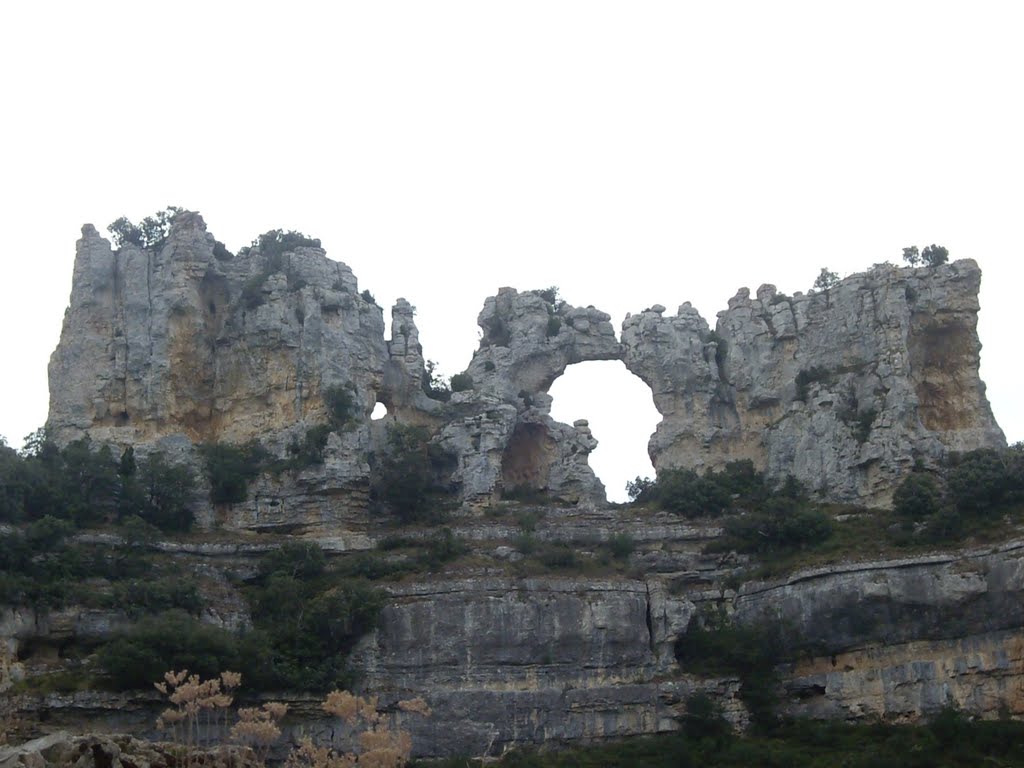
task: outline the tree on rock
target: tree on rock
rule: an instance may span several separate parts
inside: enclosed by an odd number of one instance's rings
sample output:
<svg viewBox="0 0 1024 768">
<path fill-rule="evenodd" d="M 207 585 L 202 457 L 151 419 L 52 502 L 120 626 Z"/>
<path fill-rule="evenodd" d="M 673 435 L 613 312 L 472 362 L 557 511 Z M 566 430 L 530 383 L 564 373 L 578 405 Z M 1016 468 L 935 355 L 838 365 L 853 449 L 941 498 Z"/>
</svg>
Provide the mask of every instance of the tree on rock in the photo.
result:
<svg viewBox="0 0 1024 768">
<path fill-rule="evenodd" d="M 916 266 L 921 263 L 921 257 L 917 246 L 903 247 L 903 259 L 909 266 Z"/>
<path fill-rule="evenodd" d="M 813 285 L 813 289 L 826 291 L 833 287 L 839 282 L 839 278 L 838 274 L 823 267 L 820 272 Z"/>
<path fill-rule="evenodd" d="M 913 266 L 923 265 L 928 266 L 937 266 L 948 262 L 949 252 L 947 248 L 933 244 L 920 251 L 916 246 L 912 246 L 903 248 L 903 259 L 908 265 Z"/>
<path fill-rule="evenodd" d="M 929 266 L 937 266 L 948 262 L 949 252 L 945 247 L 934 244 L 925 247 L 921 255 L 922 261 Z"/>
</svg>

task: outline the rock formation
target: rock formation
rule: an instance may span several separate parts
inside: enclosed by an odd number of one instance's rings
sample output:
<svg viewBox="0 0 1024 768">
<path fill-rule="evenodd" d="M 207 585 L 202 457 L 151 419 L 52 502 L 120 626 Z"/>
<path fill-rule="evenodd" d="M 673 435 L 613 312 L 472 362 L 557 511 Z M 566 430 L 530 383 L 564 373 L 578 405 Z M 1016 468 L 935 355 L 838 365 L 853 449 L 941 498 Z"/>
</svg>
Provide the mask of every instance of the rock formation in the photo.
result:
<svg viewBox="0 0 1024 768">
<path fill-rule="evenodd" d="M 226 524 L 249 528 L 258 517 L 276 526 L 328 524 L 341 506 L 356 511 L 364 505 L 370 469 L 363 457 L 386 448 L 383 428 L 372 428 L 368 415 L 378 400 L 389 408 L 389 422 L 429 425 L 436 441 L 456 457 L 448 482 L 464 502 L 483 502 L 514 492 L 546 492 L 571 503 L 603 501 L 603 488 L 586 462 L 596 443 L 585 421 L 570 427 L 551 420 L 548 389 L 571 363 L 618 359 L 650 385 L 662 419 L 649 447 L 656 468 L 719 468 L 731 460 L 749 459 L 778 483 L 791 474 L 825 499 L 885 505 L 900 478 L 917 459 L 931 465 L 948 453 L 1004 444 L 978 378 L 977 297 L 981 272 L 972 261 L 910 270 L 881 265 L 819 293 L 787 297 L 764 285 L 753 299 L 744 288 L 731 300 L 713 330 L 689 303 L 669 318 L 660 305 L 625 319 L 620 345 L 605 312 L 560 303 L 553 291 L 500 290 L 480 312 L 481 344 L 461 378 L 469 384 L 445 405 L 427 396 L 425 363 L 411 304 L 402 298 L 392 310 L 392 339 L 384 340 L 382 312 L 344 264 L 328 260 L 319 247 L 249 248 L 233 256 L 215 242 L 197 213 L 178 214 L 164 244 L 149 250 L 128 244 L 116 251 L 89 225 L 78 244 L 72 295 L 60 342 L 50 362 L 50 430 L 61 444 L 86 435 L 98 442 L 170 450 L 187 459 L 195 442 L 260 440 L 277 455 L 327 417 L 323 394 L 332 387 L 351 388 L 356 417 L 329 438 L 324 466 L 304 473 L 292 488 L 265 483 L 259 492 L 266 508 L 234 509 Z"/>
<path fill-rule="evenodd" d="M 410 722 L 418 755 L 497 754 L 508 745 L 673 731 L 692 693 L 709 692 L 739 725 L 747 718 L 737 678 L 699 676 L 677 659 L 677 644 L 705 605 L 726 612 L 740 625 L 784 627 L 808 653 L 782 667 L 782 708 L 793 715 L 912 720 L 952 702 L 985 717 L 1004 711 L 1024 717 L 1024 640 L 1024 544 L 1015 539 L 1002 545 L 893 559 L 871 552 L 851 561 L 752 582 L 747 556 L 705 551 L 722 534 L 717 522 L 692 522 L 658 510 L 610 507 L 586 459 L 597 443 L 585 421 L 561 425 L 550 417 L 549 386 L 574 362 L 618 359 L 650 385 L 662 420 L 649 446 L 657 470 L 718 468 L 735 459 L 749 459 L 777 482 L 792 474 L 824 498 L 883 506 L 913 462 L 936 463 L 949 452 L 1004 444 L 978 378 L 977 300 L 980 272 L 972 261 L 918 269 L 878 266 L 817 294 L 785 297 L 769 286 L 734 296 L 713 330 L 689 303 L 669 317 L 660 305 L 626 318 L 618 341 L 606 313 L 559 302 L 554 292 L 501 289 L 480 312 L 481 344 L 447 400 L 431 389 L 412 304 L 400 299 L 392 310 L 391 339 L 385 339 L 382 312 L 344 264 L 333 262 L 311 241 L 278 248 L 272 240 L 231 256 L 210 236 L 198 214 L 183 213 L 159 248 L 112 247 L 88 225 L 79 244 L 70 306 L 50 368 L 50 433 L 62 444 L 84 437 L 120 448 L 166 452 L 201 468 L 197 443 L 259 441 L 274 459 L 285 460 L 292 445 L 317 429 L 328 430 L 319 461 L 265 473 L 251 483 L 245 501 L 213 505 L 197 497 L 202 526 L 219 529 L 217 540 L 156 540 L 142 546 L 203 576 L 203 622 L 234 630 L 253 623 L 239 583 L 259 572 L 255 559 L 299 534 L 338 558 L 364 558 L 395 531 L 388 521 L 367 513 L 371 483 L 394 426 L 423 428 L 445 460 L 441 479 L 461 506 L 449 521 L 453 536 L 474 550 L 458 567 L 413 568 L 402 581 L 378 582 L 389 594 L 377 627 L 360 640 L 349 660 L 365 688 L 381 695 L 382 706 L 422 694 L 435 713 L 428 722 Z M 64 650 L 102 645 L 132 621 L 126 609 L 115 604 L 0 607 L 1 687 L 13 686 L 60 666 Z M 47 712 L 47 729 L 94 721 L 139 734 L 150 730 L 155 700 L 149 695 L 28 692 L 13 700 L 21 713 Z M 586 559 L 601 577 L 522 561 L 523 541 Z M 310 696 L 294 695 L 296 727 L 329 732 Z M 1 756 L 12 765 L 43 765 L 58 741 Z M 385 565 L 408 565 L 412 556 L 376 551 Z M 402 538 L 424 540 L 436 532 L 412 526 Z M 110 543 L 118 534 L 89 532 L 78 538 Z M 383 421 L 368 418 L 378 401 L 389 409 Z M 615 541 L 629 551 L 610 565 Z"/>
<path fill-rule="evenodd" d="M 994 420 L 978 373 L 980 345 L 976 331 L 980 270 L 972 260 L 909 270 L 881 264 L 821 292 L 787 298 L 770 285 L 761 286 L 754 299 L 743 288 L 720 314 L 714 332 L 688 302 L 669 318 L 660 305 L 625 319 L 622 338 L 627 366 L 651 386 L 662 420 L 649 446 L 655 468 L 719 469 L 730 460 L 749 459 L 778 483 L 790 474 L 828 500 L 886 505 L 895 486 L 917 459 L 932 466 L 949 452 L 1005 445 L 1005 438 Z"/>
</svg>

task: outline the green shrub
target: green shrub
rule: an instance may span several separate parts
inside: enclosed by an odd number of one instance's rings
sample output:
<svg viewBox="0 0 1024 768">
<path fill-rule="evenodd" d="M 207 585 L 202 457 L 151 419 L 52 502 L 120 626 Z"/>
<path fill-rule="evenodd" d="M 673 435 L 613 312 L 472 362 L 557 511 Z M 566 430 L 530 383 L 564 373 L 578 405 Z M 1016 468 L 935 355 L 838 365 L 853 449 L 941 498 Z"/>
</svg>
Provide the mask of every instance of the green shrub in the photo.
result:
<svg viewBox="0 0 1024 768">
<path fill-rule="evenodd" d="M 580 562 L 576 552 L 567 544 L 563 542 L 546 542 L 539 546 L 536 556 L 540 563 L 547 568 L 557 570 L 573 570 L 579 568 Z"/>
<path fill-rule="evenodd" d="M 521 532 L 514 535 L 510 542 L 515 549 L 522 554 L 528 556 L 533 554 L 539 549 L 539 541 L 531 532 Z"/>
<path fill-rule="evenodd" d="M 688 518 L 709 517 L 719 516 L 731 506 L 731 495 L 711 477 L 701 477 L 691 470 L 676 469 L 664 471 L 658 475 L 656 497 L 662 508 Z"/>
<path fill-rule="evenodd" d="M 930 246 L 926 246 L 921 253 L 921 259 L 923 263 L 929 266 L 937 266 L 948 262 L 949 252 L 947 248 L 932 243 Z"/>
<path fill-rule="evenodd" d="M 764 625 L 755 627 L 735 624 L 722 609 L 705 606 L 693 615 L 685 632 L 675 642 L 675 655 L 684 671 L 705 675 L 737 675 L 741 680 L 740 696 L 750 711 L 753 723 L 758 729 L 769 730 L 775 726 L 779 679 L 775 668 L 782 658 L 785 645 L 780 628 Z"/>
<path fill-rule="evenodd" d="M 289 542 L 270 552 L 261 559 L 259 570 L 261 577 L 265 579 L 276 574 L 303 581 L 315 579 L 323 575 L 327 566 L 326 556 L 320 545 L 314 542 Z"/>
<path fill-rule="evenodd" d="M 163 531 L 188 531 L 195 520 L 192 506 L 196 483 L 192 470 L 185 464 L 170 464 L 161 453 L 155 453 L 138 462 L 136 472 L 123 479 L 124 486 L 119 511 L 119 520 L 134 516 Z"/>
<path fill-rule="evenodd" d="M 839 283 L 839 277 L 837 273 L 828 269 L 823 267 L 814 282 L 813 287 L 815 290 L 828 291 Z"/>
<path fill-rule="evenodd" d="M 360 295 L 363 300 L 370 304 L 376 305 L 377 304 L 375 299 L 371 292 L 367 289 L 364 289 Z"/>
<path fill-rule="evenodd" d="M 270 275 L 282 271 L 285 267 L 284 254 L 295 250 L 300 247 L 311 247 L 320 248 L 320 239 L 310 238 L 299 232 L 293 231 L 285 232 L 278 229 L 266 232 L 254 240 L 250 246 L 243 248 L 238 252 L 241 257 L 247 255 L 256 247 L 263 258 L 263 264 L 261 270 L 246 281 L 243 285 L 240 299 L 247 309 L 253 309 L 264 302 L 263 287 Z M 305 282 L 289 271 L 287 275 L 289 289 L 295 291 L 305 286 Z"/>
<path fill-rule="evenodd" d="M 373 581 L 391 577 L 415 570 L 415 564 L 407 562 L 395 562 L 375 554 L 366 551 L 344 558 L 335 572 L 349 578 L 367 579 Z"/>
<path fill-rule="evenodd" d="M 204 606 L 200 596 L 197 583 L 190 579 L 183 579 L 176 577 L 134 579 L 114 585 L 113 600 L 114 605 L 126 611 L 129 616 L 136 617 L 147 613 L 156 614 L 175 609 L 180 609 L 193 616 L 198 616 Z"/>
<path fill-rule="evenodd" d="M 346 684 L 346 657 L 360 637 L 373 628 L 384 601 L 383 593 L 361 580 L 349 579 L 333 582 L 322 579 L 299 579 L 278 570 L 271 573 L 260 586 L 253 588 L 249 594 L 254 624 L 266 639 L 272 664 L 264 673 L 268 687 L 321 691 Z"/>
<path fill-rule="evenodd" d="M 474 382 L 472 376 L 467 373 L 460 373 L 452 376 L 450 382 L 450 388 L 453 393 L 472 390 L 474 387 Z"/>
<path fill-rule="evenodd" d="M 422 391 L 431 399 L 446 402 L 450 399 L 453 390 L 449 382 L 444 376 L 437 372 L 437 365 L 435 361 L 427 360 L 425 364 L 425 370 L 421 382 Z"/>
<path fill-rule="evenodd" d="M 553 315 L 548 318 L 546 332 L 546 336 L 549 338 L 557 336 L 561 330 L 562 322 L 560 317 Z"/>
<path fill-rule="evenodd" d="M 122 216 L 108 226 L 108 230 L 111 234 L 116 248 L 121 248 L 128 244 L 152 250 L 159 250 L 167 240 L 173 218 L 184 210 L 180 207 L 168 206 L 165 210 L 159 211 L 152 216 L 147 216 L 137 226 L 126 218 Z"/>
<path fill-rule="evenodd" d="M 947 472 L 947 485 L 950 495 L 958 510 L 966 514 L 976 514 L 994 512 L 1009 504 L 1024 502 L 1024 452 L 1015 448 L 1006 449 L 981 449 L 952 457 L 951 466 Z"/>
<path fill-rule="evenodd" d="M 551 286 L 545 289 L 534 290 L 533 292 L 550 305 L 556 305 L 559 300 L 559 288 L 556 286 Z"/>
<path fill-rule="evenodd" d="M 391 551 L 397 549 L 413 547 L 418 544 L 417 540 L 400 534 L 389 534 L 378 541 L 376 548 L 381 551 Z"/>
<path fill-rule="evenodd" d="M 440 532 L 424 542 L 425 549 L 418 562 L 425 567 L 434 569 L 444 564 L 453 561 L 470 551 L 468 545 L 448 528 L 443 528 Z"/>
<path fill-rule="evenodd" d="M 608 538 L 607 546 L 613 558 L 619 560 L 627 560 L 635 550 L 636 546 L 634 539 L 628 534 L 615 534 Z"/>
<path fill-rule="evenodd" d="M 260 474 L 269 458 L 267 452 L 255 440 L 240 446 L 224 443 L 210 443 L 201 445 L 198 450 L 204 461 L 207 478 L 210 484 L 210 499 L 215 504 L 244 502 L 248 496 L 248 483 Z"/>
<path fill-rule="evenodd" d="M 449 491 L 442 478 L 451 471 L 452 456 L 431 444 L 429 432 L 425 428 L 417 426 L 391 425 L 388 429 L 388 451 L 373 463 L 371 477 L 371 497 L 390 511 L 403 523 L 437 521 L 441 516 L 440 504 Z"/>
<path fill-rule="evenodd" d="M 752 461 L 747 459 L 728 462 L 721 471 L 706 473 L 706 477 L 716 483 L 722 491 L 734 498 L 741 505 L 753 506 L 761 503 L 768 497 L 769 493 L 764 474 L 756 470 Z"/>
<path fill-rule="evenodd" d="M 356 399 L 355 387 L 349 381 L 344 384 L 327 386 L 323 391 L 323 400 L 331 422 L 335 429 L 340 429 L 359 417 L 359 406 Z"/>
<path fill-rule="evenodd" d="M 95 450 L 88 439 L 76 441 L 60 450 L 43 436 L 30 453 L 20 456 L 6 448 L 0 448 L 0 519 L 15 522 L 38 520 L 47 516 L 72 522 L 78 526 L 102 524 L 136 515 L 166 530 L 186 530 L 191 523 L 194 480 L 191 472 L 185 465 L 170 465 L 159 453 L 139 461 L 130 448 L 117 460 L 107 445 Z"/>
<path fill-rule="evenodd" d="M 831 517 L 822 511 L 783 497 L 777 497 L 766 501 L 760 510 L 737 516 L 726 520 L 724 529 L 731 545 L 741 552 L 760 553 L 805 549 L 828 540 L 831 536 L 834 527 Z"/>
<path fill-rule="evenodd" d="M 638 476 L 632 481 L 627 481 L 626 490 L 628 497 L 632 502 L 639 503 L 646 503 L 654 500 L 656 496 L 656 481 L 649 478 L 642 478 Z"/>
<path fill-rule="evenodd" d="M 287 449 L 290 457 L 286 464 L 288 469 L 301 469 L 320 464 L 324 461 L 323 453 L 327 445 L 329 436 L 333 430 L 331 425 L 316 425 L 307 429 L 302 441 L 293 439 Z"/>
<path fill-rule="evenodd" d="M 251 246 L 241 249 L 240 254 L 248 254 L 252 248 L 258 248 L 268 265 L 273 267 L 272 272 L 280 270 L 282 266 L 281 258 L 285 253 L 293 251 L 300 247 L 306 247 L 321 248 L 321 240 L 309 237 L 300 232 L 292 230 L 286 232 L 280 229 L 275 229 L 262 234 L 252 241 Z"/>
<path fill-rule="evenodd" d="M 928 474 L 915 472 L 904 479 L 893 495 L 893 508 L 896 513 L 910 520 L 917 521 L 929 518 L 936 514 L 941 508 L 941 492 L 935 478 Z"/>
<path fill-rule="evenodd" d="M 226 631 L 200 622 L 184 611 L 174 610 L 150 617 L 145 617 L 116 639 L 102 647 L 98 654 L 99 665 L 107 674 L 113 687 L 118 690 L 141 689 L 151 690 L 153 683 L 161 679 L 166 671 L 174 669 L 186 669 L 205 678 L 215 677 L 224 671 L 243 671 L 247 665 L 243 664 L 237 637 Z"/>
</svg>

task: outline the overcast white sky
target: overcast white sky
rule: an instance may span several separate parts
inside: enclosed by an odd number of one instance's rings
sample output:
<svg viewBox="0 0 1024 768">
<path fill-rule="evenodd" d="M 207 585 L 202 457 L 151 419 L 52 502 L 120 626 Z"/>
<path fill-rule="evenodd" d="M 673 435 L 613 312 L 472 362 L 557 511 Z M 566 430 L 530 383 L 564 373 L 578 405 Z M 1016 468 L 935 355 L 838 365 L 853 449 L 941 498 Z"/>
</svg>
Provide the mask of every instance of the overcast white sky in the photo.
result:
<svg viewBox="0 0 1024 768">
<path fill-rule="evenodd" d="M 939 243 L 982 264 L 982 371 L 997 418 L 1011 441 L 1024 439 L 1019 330 L 1024 196 L 1023 4 L 986 2 L 729 3 L 631 2 L 144 3 L 138 2 L 7 3 L 0 14 L 0 228 L 6 253 L 0 262 L 0 321 L 4 350 L 0 395 L 0 431 L 14 445 L 47 417 L 46 367 L 69 295 L 75 240 L 84 221 L 102 229 L 121 214 L 137 220 L 171 203 L 202 212 L 212 232 L 234 250 L 271 228 L 297 229 L 322 239 L 330 257 L 346 262 L 385 307 L 402 295 L 416 305 L 424 350 L 448 374 L 464 369 L 478 340 L 475 318 L 485 298 L 505 284 L 522 289 L 558 285 L 565 300 L 609 311 L 617 328 L 626 312 L 691 300 L 711 322 L 739 287 L 771 282 L 787 293 L 808 289 L 823 265 L 845 275 L 900 256 L 903 245 Z M 646 388 L 614 363 L 600 376 L 579 365 L 554 387 L 556 417 L 588 417 L 602 446 L 593 460 L 614 498 L 627 478 L 649 473 L 644 446 L 656 420 Z M 624 427 L 601 423 L 598 410 L 624 413 Z M 626 401 L 643 401 L 649 415 L 626 412 Z"/>
</svg>

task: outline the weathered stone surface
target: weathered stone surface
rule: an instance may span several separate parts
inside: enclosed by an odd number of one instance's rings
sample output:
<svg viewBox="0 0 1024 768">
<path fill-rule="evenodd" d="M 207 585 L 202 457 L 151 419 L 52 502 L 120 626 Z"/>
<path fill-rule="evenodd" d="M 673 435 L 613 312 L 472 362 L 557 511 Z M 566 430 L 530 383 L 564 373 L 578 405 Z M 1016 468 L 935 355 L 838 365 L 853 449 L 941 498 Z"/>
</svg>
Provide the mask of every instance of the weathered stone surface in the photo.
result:
<svg viewBox="0 0 1024 768">
<path fill-rule="evenodd" d="M 730 460 L 749 459 L 779 482 L 790 474 L 828 499 L 886 505 L 896 484 L 918 458 L 931 465 L 949 452 L 1004 445 L 1006 440 L 994 420 L 978 372 L 980 346 L 976 332 L 980 270 L 972 260 L 935 267 L 902 270 L 885 264 L 845 279 L 829 290 L 809 295 L 782 296 L 771 286 L 762 286 L 754 298 L 743 288 L 720 314 L 714 333 L 691 305 L 683 304 L 675 317 L 664 317 L 659 306 L 625 319 L 622 336 L 627 367 L 652 386 L 655 404 L 664 417 L 651 441 L 650 452 L 656 468 L 720 468 Z"/>
<path fill-rule="evenodd" d="M 1024 716 L 1021 680 L 1024 673 L 1024 634 L 1019 629 L 941 640 L 871 645 L 864 648 L 802 661 L 788 668 L 785 689 L 788 700 L 786 710 L 792 716 L 852 720 L 883 717 L 891 721 L 916 721 L 922 713 L 933 714 L 947 706 L 992 718 L 1007 715 L 1018 717 Z"/>
<path fill-rule="evenodd" d="M 14 747 L 0 747 L 0 768 L 123 768 L 171 768 L 180 764 L 180 745 L 140 740 L 130 736 L 101 734 L 75 735 L 59 731 Z M 245 768 L 254 768 L 262 764 L 252 749 L 235 746 L 220 746 L 214 749 L 200 751 L 192 759 L 204 765 Z"/>
<path fill-rule="evenodd" d="M 675 661 L 675 644 L 702 605 L 721 605 L 742 625 L 785 628 L 800 653 L 781 667 L 783 708 L 791 714 L 855 719 L 874 715 L 912 721 L 951 702 L 976 715 L 995 716 L 1001 711 L 1024 715 L 1020 681 L 1024 675 L 1024 542 L 1011 542 L 999 548 L 815 568 L 769 582 L 749 582 L 734 592 L 736 559 L 699 553 L 716 531 L 661 514 L 639 516 L 627 510 L 547 509 L 533 535 L 540 541 L 572 540 L 578 552 L 594 551 L 613 535 L 631 534 L 636 545 L 629 568 L 646 576 L 512 575 L 504 545 L 520 532 L 513 518 L 468 516 L 452 524 L 457 535 L 479 548 L 475 561 L 492 551 L 492 564 L 464 574 L 422 574 L 411 581 L 385 585 L 391 594 L 377 630 L 362 639 L 351 661 L 364 689 L 380 695 L 382 707 L 400 698 L 423 696 L 434 710 L 430 719 L 408 719 L 418 755 L 498 753 L 507 745 L 672 731 L 690 693 L 708 690 L 738 724 L 745 717 L 736 679 L 698 678 Z M 45 707 L 52 725 L 88 722 L 149 734 L 157 703 L 151 692 L 133 699 L 97 693 L 52 694 L 19 704 L 26 717 Z M 100 639 L 85 611 L 65 610 L 51 616 L 8 613 L 2 627 L 16 648 L 88 644 Z M 240 571 L 237 558 L 257 551 L 205 547 L 192 552 L 177 546 L 172 551 L 202 572 L 213 567 Z M 294 704 L 292 726 L 329 736 L 331 728 L 308 698 L 285 697 Z M 217 610 L 204 618 L 227 627 L 232 600 L 219 599 Z"/>
<path fill-rule="evenodd" d="M 345 265 L 326 259 L 321 249 L 302 247 L 272 259 L 255 248 L 228 259 L 214 256 L 214 242 L 199 214 L 186 213 L 175 217 L 167 243 L 155 251 L 128 245 L 116 251 L 88 224 L 78 245 L 72 294 L 60 342 L 50 364 L 51 401 L 49 425 L 60 443 L 88 434 L 95 440 L 123 445 L 141 443 L 179 432 L 196 442 L 216 440 L 239 442 L 268 436 L 305 419 L 321 420 L 324 414 L 320 393 L 326 386 L 353 384 L 358 406 L 368 412 L 376 401 L 387 356 L 380 308 L 360 297 L 354 276 Z"/>
<path fill-rule="evenodd" d="M 781 623 L 817 655 L 783 667 L 789 711 L 816 716 L 914 718 L 950 701 L 989 716 L 1001 706 L 1024 715 L 1019 695 L 1024 627 L 1024 546 L 820 568 L 773 582 L 738 586 L 744 557 L 701 553 L 719 528 L 646 511 L 610 509 L 586 459 L 597 443 L 585 420 L 568 426 L 551 420 L 548 388 L 569 364 L 619 358 L 650 385 L 663 420 L 649 446 L 657 467 L 715 467 L 746 457 L 777 480 L 791 473 L 826 498 L 883 504 L 915 458 L 934 463 L 950 451 L 1003 444 L 978 379 L 977 292 L 980 273 L 972 261 L 921 269 L 876 268 L 813 296 L 781 297 L 770 285 L 737 294 L 713 331 L 688 303 L 671 318 L 660 305 L 625 320 L 620 346 L 605 313 L 550 301 L 544 293 L 500 289 L 479 314 L 484 337 L 467 370 L 473 386 L 440 403 L 424 394 L 425 362 L 411 303 L 400 299 L 392 311 L 392 338 L 384 340 L 381 309 L 359 291 L 351 270 L 309 247 L 270 258 L 256 250 L 220 259 L 199 215 L 183 214 L 159 251 L 111 247 L 90 227 L 84 228 L 62 340 L 51 361 L 51 430 L 61 444 L 86 435 L 99 442 L 159 452 L 199 468 L 196 442 L 258 439 L 277 458 L 327 416 L 322 396 L 326 387 L 352 385 L 355 418 L 329 433 L 322 463 L 259 477 L 243 503 L 198 508 L 201 526 L 222 531 L 217 541 L 162 541 L 151 546 L 200 574 L 209 603 L 201 619 L 232 630 L 247 626 L 250 617 L 236 584 L 254 573 L 254 558 L 284 538 L 250 533 L 301 534 L 337 554 L 370 549 L 389 531 L 366 514 L 372 456 L 387 448 L 387 430 L 393 423 L 426 426 L 436 446 L 454 456 L 447 481 L 466 505 L 450 521 L 455 533 L 478 549 L 463 573 L 420 574 L 394 585 L 379 628 L 361 642 L 351 662 L 366 687 L 387 702 L 422 694 L 435 711 L 430 721 L 409 721 L 419 755 L 498 752 L 506 745 L 673 730 L 689 693 L 706 689 L 722 700 L 735 722 L 744 721 L 736 680 L 697 679 L 675 662 L 675 645 L 701 604 L 722 605 L 741 623 Z M 59 665 L 57 646 L 95 645 L 125 625 L 123 613 L 68 606 L 58 611 L 9 609 L 0 614 L 0 646 L 31 675 Z M 630 537 L 629 565 L 601 578 L 532 573 L 515 547 L 519 514 L 533 519 L 531 537 L 607 556 L 611 537 Z M 153 700 L 135 702 L 93 693 L 42 696 L 22 709 L 46 710 L 55 724 L 86 718 L 148 729 Z M 518 492 L 568 506 L 514 506 L 515 516 L 493 503 Z M 303 700 L 298 725 L 330 732 L 314 704 Z M 388 418 L 372 424 L 368 415 L 376 401 L 388 405 Z"/>
<path fill-rule="evenodd" d="M 539 393 L 546 393 L 552 383 L 570 364 L 584 361 L 620 359 L 621 351 L 608 315 L 593 308 L 575 308 L 563 302 L 552 302 L 539 291 L 519 292 L 512 288 L 501 288 L 496 296 L 488 298 L 477 320 L 483 334 L 480 345 L 467 370 L 476 384 L 477 390 L 497 395 L 505 400 L 528 398 Z"/>
</svg>

